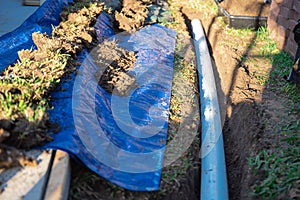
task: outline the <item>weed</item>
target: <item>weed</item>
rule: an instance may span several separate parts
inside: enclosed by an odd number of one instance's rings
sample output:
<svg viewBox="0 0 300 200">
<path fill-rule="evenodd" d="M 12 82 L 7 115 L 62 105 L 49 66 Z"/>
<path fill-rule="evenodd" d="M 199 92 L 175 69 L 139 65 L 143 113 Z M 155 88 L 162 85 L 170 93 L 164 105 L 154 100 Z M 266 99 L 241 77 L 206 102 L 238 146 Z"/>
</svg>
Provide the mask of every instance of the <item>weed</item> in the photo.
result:
<svg viewBox="0 0 300 200">
<path fill-rule="evenodd" d="M 279 53 L 273 55 L 272 59 L 272 63 L 278 67 L 278 68 L 283 69 L 281 68 L 286 68 L 292 65 L 293 63 L 293 62 L 292 58 L 290 54 L 284 51 L 280 51 Z"/>
<path fill-rule="evenodd" d="M 277 152 L 268 152 L 267 150 L 263 150 L 256 156 L 248 159 L 249 165 L 253 167 L 256 172 L 260 171 L 263 175 L 263 181 L 257 181 L 254 187 L 254 195 L 262 197 L 268 199 L 273 199 L 277 198 L 280 194 L 289 192 L 293 188 L 300 188 L 300 179 L 299 181 L 300 173 L 300 147 L 294 147 L 292 148 L 284 148 Z"/>
<path fill-rule="evenodd" d="M 299 135 L 300 129 L 300 125 L 299 121 L 290 119 L 283 119 L 289 122 L 284 125 L 278 125 L 280 132 L 280 138 L 277 149 L 262 149 L 256 156 L 248 157 L 248 162 L 254 172 L 262 178 L 257 180 L 253 188 L 253 195 L 260 198 L 267 199 L 277 199 L 280 195 L 289 196 L 289 191 L 300 187 L 300 183 L 299 179 L 300 175 L 300 139 Z M 258 84 L 266 86 L 279 96 L 282 95 L 287 96 L 290 106 L 287 107 L 287 113 L 292 113 L 296 104 L 299 102 L 300 96 L 300 89 L 297 85 L 289 83 L 284 79 L 288 74 L 293 64 L 292 57 L 287 53 L 283 51 L 279 51 L 275 41 L 271 40 L 266 27 L 261 27 L 257 30 L 255 40 L 250 48 L 256 50 L 259 46 L 260 48 L 255 55 L 272 63 L 272 68 L 270 71 L 261 69 L 255 61 L 255 59 L 250 59 L 245 56 L 240 57 L 240 62 L 246 65 L 254 66 L 255 71 L 250 73 L 256 80 Z M 236 30 L 228 29 L 230 34 L 242 37 L 243 32 Z"/>
<path fill-rule="evenodd" d="M 261 52 L 260 52 L 262 56 L 269 58 L 270 58 L 270 61 L 272 61 L 272 56 L 277 53 L 278 53 L 277 45 L 276 42 L 270 39 L 270 35 L 266 27 L 264 26 L 260 27 L 259 27 L 256 33 L 256 42 L 258 43 L 262 43 Z"/>
<path fill-rule="evenodd" d="M 204 4 L 201 1 L 197 0 L 192 0 L 194 1 L 190 1 L 186 4 L 188 4 L 187 7 L 188 8 L 192 11 L 193 10 L 197 11 L 200 10 L 206 10 L 207 12 L 207 14 L 212 14 L 216 15 L 218 13 L 218 9 L 217 5 L 213 2 L 208 2 Z"/>
<path fill-rule="evenodd" d="M 267 72 L 254 72 L 253 75 L 256 79 L 258 84 L 264 86 L 265 86 L 268 84 L 269 78 L 268 80 L 269 76 L 269 73 Z"/>
<path fill-rule="evenodd" d="M 227 29 L 227 33 L 230 35 L 232 36 L 230 37 L 235 37 L 242 38 L 250 35 L 253 34 L 253 29 L 248 28 L 246 29 L 239 29 L 231 28 L 227 26 L 226 25 Z"/>
<path fill-rule="evenodd" d="M 260 27 L 259 27 L 256 33 L 256 36 L 258 40 L 266 41 L 267 40 L 269 41 L 270 40 L 270 36 L 268 31 L 266 27 L 267 26 L 262 26 Z"/>
<path fill-rule="evenodd" d="M 292 102 L 290 103 L 294 105 L 298 104 L 300 97 L 300 90 L 299 86 L 293 83 L 290 83 L 285 80 L 284 77 L 287 77 L 291 68 L 292 64 L 293 66 L 293 61 L 291 55 L 286 52 L 282 51 L 278 53 L 273 55 L 271 59 L 273 64 L 273 68 L 270 74 L 270 86 L 271 84 L 273 92 L 281 93 L 288 97 L 288 99 Z"/>
</svg>

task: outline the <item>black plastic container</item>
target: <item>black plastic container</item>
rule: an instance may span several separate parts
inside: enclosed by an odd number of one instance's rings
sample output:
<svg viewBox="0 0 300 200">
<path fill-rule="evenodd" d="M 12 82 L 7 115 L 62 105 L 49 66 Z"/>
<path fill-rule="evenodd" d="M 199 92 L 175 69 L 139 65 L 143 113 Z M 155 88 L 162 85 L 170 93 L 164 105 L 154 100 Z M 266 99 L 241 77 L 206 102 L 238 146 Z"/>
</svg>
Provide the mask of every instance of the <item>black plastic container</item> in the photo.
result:
<svg viewBox="0 0 300 200">
<path fill-rule="evenodd" d="M 226 18 L 225 22 L 229 24 L 229 27 L 241 29 L 246 28 L 250 28 L 257 29 L 262 26 L 266 26 L 267 24 L 267 17 L 257 16 L 249 16 L 233 15 L 229 14 L 225 9 L 220 6 L 217 0 L 215 0 L 216 3 L 218 7 L 219 13 L 219 15 L 227 17 Z"/>
</svg>

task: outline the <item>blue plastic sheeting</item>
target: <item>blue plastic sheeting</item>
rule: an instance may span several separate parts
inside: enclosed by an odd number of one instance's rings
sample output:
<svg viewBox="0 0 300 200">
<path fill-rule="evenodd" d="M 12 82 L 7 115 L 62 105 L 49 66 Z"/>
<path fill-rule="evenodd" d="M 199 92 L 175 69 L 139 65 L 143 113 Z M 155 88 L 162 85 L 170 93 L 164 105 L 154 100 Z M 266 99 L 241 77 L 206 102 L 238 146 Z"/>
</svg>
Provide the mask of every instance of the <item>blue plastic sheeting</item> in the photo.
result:
<svg viewBox="0 0 300 200">
<path fill-rule="evenodd" d="M 110 38 L 118 41 L 118 46 L 137 53 L 137 59 L 134 69 L 130 71 L 136 78 L 139 87 L 134 90 L 126 97 L 122 97 L 109 94 L 99 86 L 98 82 L 94 76 L 98 68 L 95 64 L 92 57 L 87 55 L 74 80 L 74 84 L 70 81 L 63 83 L 64 92 L 53 93 L 55 110 L 51 111 L 51 115 L 61 127 L 61 131 L 54 136 L 54 142 L 47 144 L 47 147 L 62 149 L 77 157 L 91 169 L 108 180 L 120 186 L 131 190 L 142 191 L 151 191 L 159 189 L 161 171 L 167 135 L 168 121 L 168 115 L 172 81 L 175 40 L 176 34 L 173 30 L 157 25 L 144 28 L 133 34 L 120 34 Z M 102 21 L 103 30 L 110 29 Z"/>
<path fill-rule="evenodd" d="M 49 112 L 52 120 L 60 125 L 60 132 L 53 135 L 54 141 L 45 145 L 44 148 L 61 149 L 80 160 L 99 175 L 116 184 L 127 189 L 139 191 L 153 191 L 159 189 L 160 179 L 164 153 L 167 136 L 169 106 L 170 102 L 176 32 L 163 26 L 155 25 L 146 27 L 132 34 L 126 33 L 114 35 L 109 18 L 101 14 L 95 26 L 99 41 L 103 41 L 104 37 L 117 41 L 119 47 L 136 52 L 137 58 L 134 69 L 129 72 L 135 77 L 138 87 L 131 91 L 128 96 L 123 97 L 110 94 L 100 87 L 94 75 L 98 68 L 90 55 L 86 52 L 81 55 L 83 62 L 76 77 L 75 73 L 63 80 L 57 91 L 52 93 L 52 104 L 55 108 Z M 42 12 L 50 13 L 50 11 L 57 12 L 66 1 L 49 1 L 43 9 L 38 9 L 34 16 L 43 16 Z M 12 43 L 8 49 L 1 48 L 1 53 L 9 55 L 20 49 L 30 46 L 31 41 L 24 46 Z M 13 58 L 1 60 L 0 64 L 5 66 L 12 63 L 17 58 L 12 56 Z M 23 38 L 16 33 L 6 34 L 4 38 L 7 42 L 10 36 L 12 41 L 14 36 Z M 24 41 L 30 41 L 32 27 L 24 36 Z M 47 23 L 57 23 L 52 15 Z M 30 25 L 29 20 L 27 21 L 29 28 L 37 25 Z M 47 11 L 45 7 L 49 6 Z"/>
<path fill-rule="evenodd" d="M 47 0 L 44 4 L 37 9 L 29 18 L 24 21 L 24 23 L 15 30 L 4 35 L 0 37 L 0 72 L 6 68 L 9 65 L 15 62 L 18 58 L 17 51 L 24 49 L 30 49 L 33 45 L 32 37 L 31 36 L 33 32 L 51 33 L 52 29 L 52 25 L 56 26 L 59 22 L 59 16 L 61 12 L 63 6 L 67 6 L 68 0 Z"/>
</svg>

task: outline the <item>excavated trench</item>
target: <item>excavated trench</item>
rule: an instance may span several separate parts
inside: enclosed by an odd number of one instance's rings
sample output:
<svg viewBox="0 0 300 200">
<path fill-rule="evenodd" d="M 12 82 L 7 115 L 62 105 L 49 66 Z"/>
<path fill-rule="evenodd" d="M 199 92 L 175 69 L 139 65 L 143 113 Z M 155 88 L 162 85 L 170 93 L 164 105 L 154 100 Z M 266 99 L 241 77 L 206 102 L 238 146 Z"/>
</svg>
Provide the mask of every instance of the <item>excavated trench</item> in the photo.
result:
<svg viewBox="0 0 300 200">
<path fill-rule="evenodd" d="M 21 77 L 31 77 L 32 71 L 39 72 L 34 74 L 32 81 L 38 82 L 34 88 L 28 88 L 29 95 L 33 98 L 24 101 L 32 105 L 23 111 L 15 110 L 13 120 L 3 116 L 0 127 L 1 135 L 1 142 L 6 146 L 2 148 L 1 167 L 10 167 L 22 164 L 24 159 L 23 150 L 51 141 L 51 137 L 47 133 L 50 129 L 53 134 L 60 128 L 50 123 L 48 113 L 42 112 L 50 107 L 47 103 L 43 104 L 46 108 L 38 111 L 40 107 L 35 103 L 49 98 L 50 93 L 55 90 L 60 79 L 75 71 L 78 65 L 77 56 L 83 49 L 91 49 L 97 45 L 93 25 L 98 14 L 102 11 L 103 7 L 82 8 L 78 8 L 79 4 L 75 1 L 61 13 L 62 22 L 53 31 L 52 35 L 33 33 L 33 40 L 37 47 L 37 50 L 24 50 L 19 52 L 20 63 L 13 67 L 9 67 L 1 75 L 6 76 L 12 73 Z M 93 189 L 91 193 L 88 188 L 81 190 L 80 186 L 75 187 L 74 183 L 81 177 L 82 173 L 93 173 L 86 168 L 77 163 L 73 163 L 70 199 L 83 199 L 96 196 L 100 199 L 131 199 L 199 199 L 200 167 L 199 159 L 200 143 L 199 134 L 199 99 L 197 89 L 197 79 L 194 64 L 185 61 L 180 52 L 175 52 L 175 71 L 172 92 L 172 100 L 176 106 L 170 110 L 172 118 L 169 123 L 169 142 L 173 139 L 181 127 L 193 136 L 186 151 L 182 152 L 182 157 L 163 169 L 161 185 L 161 190 L 157 192 L 143 193 L 129 192 L 111 185 L 97 176 L 90 185 Z M 119 3 L 114 4 L 116 12 L 111 18 L 116 20 L 114 29 L 118 32 L 126 31 L 133 32 L 147 25 L 155 23 L 169 23 L 173 21 L 166 2 L 153 3 L 149 1 L 131 1 L 123 1 L 123 7 L 119 7 Z M 134 78 L 125 74 L 131 68 L 136 58 L 134 52 L 128 52 L 117 47 L 111 42 L 98 51 L 106 51 L 106 55 L 117 57 L 102 75 L 99 79 L 99 84 L 109 92 L 116 91 L 117 95 L 126 96 L 129 91 L 137 87 Z M 24 89 L 19 89 L 14 86 L 11 88 L 3 87 L 4 91 L 0 93 L 6 95 L 12 95 L 18 103 L 22 97 Z M 179 34 L 177 37 L 179 45 L 190 46 L 190 40 Z M 112 197 L 108 190 L 112 190 L 121 196 Z M 44 79 L 51 80 L 55 82 L 38 83 Z M 22 134 L 19 128 L 28 130 L 28 134 Z M 51 59 L 55 59 L 60 52 L 63 56 L 52 62 Z M 41 83 L 45 86 L 42 91 L 37 88 Z M 32 118 L 37 117 L 37 121 L 27 120 L 28 116 Z M 97 57 L 99 61 L 107 59 L 107 56 L 101 58 Z M 15 149 L 17 153 L 6 153 Z M 63 68 L 56 68 L 58 62 Z M 181 73 L 188 77 L 181 78 Z M 30 157 L 27 162 L 32 162 Z M 189 121 L 184 123 L 188 117 Z M 182 48 L 177 51 L 182 52 Z"/>
</svg>

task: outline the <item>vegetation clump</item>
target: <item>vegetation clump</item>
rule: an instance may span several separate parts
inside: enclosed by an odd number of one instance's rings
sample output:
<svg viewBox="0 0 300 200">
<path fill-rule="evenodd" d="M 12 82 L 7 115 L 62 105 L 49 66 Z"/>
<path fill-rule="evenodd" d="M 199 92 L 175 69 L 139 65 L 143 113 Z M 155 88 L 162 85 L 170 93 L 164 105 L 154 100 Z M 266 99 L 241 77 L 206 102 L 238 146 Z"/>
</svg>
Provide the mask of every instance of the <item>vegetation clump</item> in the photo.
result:
<svg viewBox="0 0 300 200">
<path fill-rule="evenodd" d="M 56 87 L 64 76 L 76 70 L 76 66 L 75 62 L 76 54 L 84 48 L 90 48 L 95 41 L 95 31 L 93 27 L 97 17 L 104 9 L 104 4 L 94 0 L 86 0 L 82 1 L 76 1 L 69 6 L 63 9 L 61 16 L 61 23 L 53 29 L 51 36 L 44 33 L 33 33 L 32 38 L 34 43 L 37 48 L 22 50 L 18 52 L 19 59 L 17 63 L 8 67 L 2 72 L 0 82 L 0 142 L 2 143 L 0 147 L 0 168 L 4 167 L 8 167 L 20 164 L 13 158 L 12 154 L 7 154 L 6 149 L 14 147 L 24 149 L 28 149 L 43 144 L 52 140 L 50 134 L 56 131 L 58 127 L 50 122 L 47 111 L 51 108 L 49 101 L 51 98 L 50 94 Z M 23 153 L 18 153 L 16 157 L 22 157 Z"/>
</svg>

